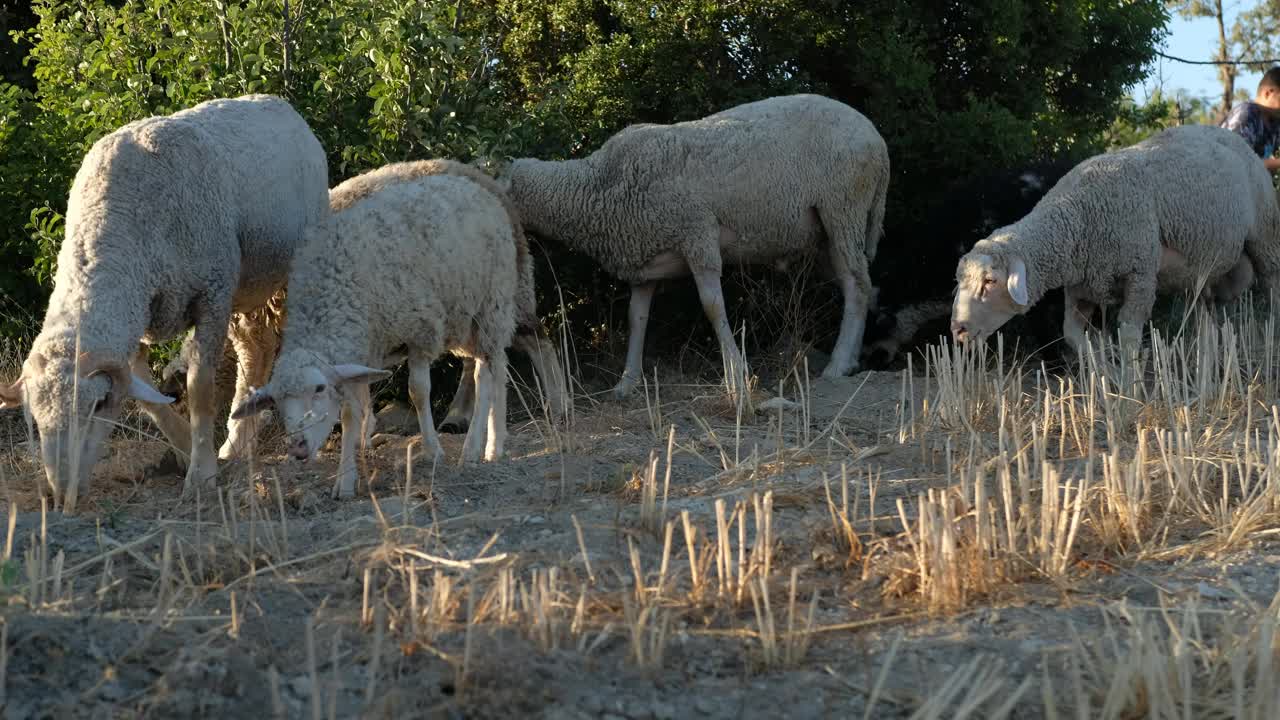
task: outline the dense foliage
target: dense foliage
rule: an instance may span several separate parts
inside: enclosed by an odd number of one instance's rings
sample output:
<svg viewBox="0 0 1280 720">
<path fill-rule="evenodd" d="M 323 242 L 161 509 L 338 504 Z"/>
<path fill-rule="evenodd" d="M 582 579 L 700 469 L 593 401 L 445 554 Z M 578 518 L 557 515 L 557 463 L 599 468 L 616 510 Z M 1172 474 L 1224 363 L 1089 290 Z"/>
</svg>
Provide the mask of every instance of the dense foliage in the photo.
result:
<svg viewBox="0 0 1280 720">
<path fill-rule="evenodd" d="M 49 285 L 67 191 L 80 157 L 94 140 L 129 121 L 190 106 L 212 97 L 262 91 L 286 95 L 307 118 L 330 154 L 333 182 L 388 161 L 436 155 L 470 160 L 483 155 L 561 157 L 584 155 L 629 122 L 672 122 L 698 117 L 744 101 L 790 92 L 815 91 L 845 101 L 871 117 L 889 144 L 894 170 L 888 227 L 901 242 L 883 242 L 874 273 L 882 282 L 930 258 L 927 228 L 914 227 L 946 183 L 1040 157 L 1082 156 L 1100 148 L 1129 86 L 1141 79 L 1169 18 L 1162 0 L 1098 1 L 971 0 L 963 3 L 922 0 L 667 0 L 643 3 L 608 0 L 32 0 L 31 23 L 2 54 L 7 77 L 14 53 L 27 55 L 35 87 L 0 86 L 0 288 L 23 313 L 0 311 L 9 333 L 38 314 Z M 556 255 L 555 270 L 578 334 L 626 316 L 615 303 L 626 294 L 580 259 Z M 679 326 L 687 333 L 698 303 L 690 302 Z"/>
</svg>

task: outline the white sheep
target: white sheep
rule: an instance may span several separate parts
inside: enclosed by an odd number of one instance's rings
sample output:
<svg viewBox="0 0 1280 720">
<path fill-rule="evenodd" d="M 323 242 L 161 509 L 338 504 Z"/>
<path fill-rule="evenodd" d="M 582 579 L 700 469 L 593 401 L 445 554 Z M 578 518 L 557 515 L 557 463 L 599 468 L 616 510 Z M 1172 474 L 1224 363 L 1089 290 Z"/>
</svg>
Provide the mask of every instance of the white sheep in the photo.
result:
<svg viewBox="0 0 1280 720">
<path fill-rule="evenodd" d="M 346 181 L 331 192 L 331 212 L 339 212 L 389 184 L 424 176 L 446 174 L 464 177 L 476 182 L 500 199 L 511 221 L 517 250 L 518 277 L 517 296 L 517 327 L 513 345 L 528 356 L 542 386 L 549 416 L 554 420 L 562 416 L 568 404 L 567 385 L 555 347 L 542 328 L 537 312 L 532 259 L 518 211 L 500 185 L 491 177 L 475 167 L 452 160 L 433 159 L 392 163 Z M 452 426 L 455 432 L 466 432 L 475 399 L 475 367 L 473 358 L 465 357 L 461 380 L 441 427 Z M 366 435 L 371 434 L 374 418 L 366 401 Z"/>
<path fill-rule="evenodd" d="M 881 235 L 890 168 L 886 144 L 868 119 L 841 102 L 815 95 L 791 95 L 744 104 L 698 120 L 668 125 L 643 124 L 626 127 L 586 158 L 559 162 L 518 159 L 500 176 L 528 228 L 586 254 L 614 276 L 631 284 L 628 351 L 624 373 L 614 391 L 619 398 L 629 393 L 640 379 L 645 330 L 656 281 L 692 274 L 704 309 L 716 332 L 733 391 L 747 370 L 729 326 L 720 280 L 724 263 L 775 263 L 818 248 L 826 249 L 832 275 L 839 281 L 844 297 L 843 320 L 825 377 L 843 376 L 857 367 L 871 286 L 868 269 Z"/>
<path fill-rule="evenodd" d="M 356 478 L 355 455 L 367 406 L 367 384 L 390 374 L 382 368 L 389 354 L 406 349 L 410 371 L 409 388 L 427 451 L 437 458 L 443 454 L 430 413 L 430 367 L 444 350 L 475 358 L 476 402 L 462 454 L 463 462 L 501 457 L 506 433 L 506 348 L 510 345 L 517 326 L 520 268 L 513 223 L 500 198 L 472 178 L 442 173 L 382 183 L 310 231 L 288 280 L 289 304 L 281 351 L 268 384 L 254 391 L 232 413 L 242 418 L 274 405 L 280 413 L 290 439 L 289 454 L 302 459 L 313 457 L 342 413 L 342 446 L 334 497 L 353 497 Z M 370 184 L 359 176 L 334 189 L 334 195 Z"/>
<path fill-rule="evenodd" d="M 1022 220 L 992 232 L 959 261 L 956 272 L 957 287 L 952 312 L 952 335 L 961 342 L 988 336 L 1016 314 L 1027 312 L 1049 289 L 1064 287 L 1066 303 L 1063 332 L 1069 345 L 1080 354 L 1088 321 L 1096 307 L 1119 304 L 1120 340 L 1134 352 L 1159 291 L 1197 290 L 1222 302 L 1238 296 L 1251 282 L 1255 268 L 1267 286 L 1280 289 L 1280 214 L 1269 174 L 1242 138 L 1230 131 L 1210 126 L 1179 126 L 1162 132 L 1135 145 L 1086 159 L 1062 178 Z"/>
<path fill-rule="evenodd" d="M 529 357 L 544 391 L 549 416 L 554 420 L 562 415 L 568 403 L 566 384 L 555 347 L 543 330 L 537 315 L 532 260 L 517 210 L 494 179 L 475 167 L 451 160 L 433 159 L 391 163 L 345 181 L 330 191 L 330 212 L 340 212 L 389 184 L 430 175 L 451 174 L 471 179 L 500 198 L 511 220 L 517 249 L 518 277 L 517 326 L 513 345 Z M 272 361 L 279 346 L 279 336 L 287 311 L 284 301 L 286 293 L 282 289 L 265 308 L 250 316 L 235 316 L 231 325 L 232 342 L 252 343 L 263 348 Z M 468 357 L 464 361 L 463 376 L 442 425 L 460 433 L 467 431 L 474 402 L 474 360 Z M 357 385 L 350 389 L 356 394 L 366 441 L 372 436 L 376 422 L 366 386 Z M 164 370 L 165 379 L 186 372 L 186 345 Z M 399 352 L 383 358 L 383 368 L 391 368 L 407 357 Z M 259 386 L 267 381 L 270 365 L 253 374 L 252 385 Z M 234 404 L 238 404 L 248 393 L 237 387 Z M 242 425 L 247 421 L 233 418 L 228 422 Z"/>
<path fill-rule="evenodd" d="M 230 315 L 260 307 L 283 285 L 291 259 L 306 227 L 327 214 L 327 165 L 323 149 L 303 119 L 286 101 L 270 95 L 213 100 L 174 114 L 135 121 L 98 140 L 87 154 L 72 184 L 54 288 L 42 328 L 17 380 L 0 391 L 0 406 L 26 405 L 39 428 L 44 467 L 55 493 L 65 494 L 64 511 L 73 512 L 77 490 L 85 487 L 125 397 L 137 398 L 171 443 L 190 457 L 182 494 L 188 496 L 217 475 L 214 440 L 214 373 L 222 354 Z M 177 336 L 194 325 L 188 392 L 190 425 L 165 404 L 172 401 L 149 385 L 145 345 Z M 242 366 L 254 366 L 261 358 L 245 358 Z"/>
</svg>

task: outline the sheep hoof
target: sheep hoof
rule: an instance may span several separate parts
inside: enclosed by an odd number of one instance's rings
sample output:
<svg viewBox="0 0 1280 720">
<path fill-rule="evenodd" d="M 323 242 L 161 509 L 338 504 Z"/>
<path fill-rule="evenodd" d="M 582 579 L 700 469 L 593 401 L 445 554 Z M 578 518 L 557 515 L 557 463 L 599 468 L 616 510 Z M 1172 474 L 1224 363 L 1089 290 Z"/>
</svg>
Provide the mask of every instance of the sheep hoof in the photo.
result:
<svg viewBox="0 0 1280 720">
<path fill-rule="evenodd" d="M 203 463 L 190 463 L 184 480 L 181 497 L 182 501 L 194 501 L 198 488 L 204 497 L 209 498 L 216 479 L 216 462 L 205 462 Z"/>
<path fill-rule="evenodd" d="M 617 400 L 622 400 L 630 395 L 636 384 L 636 380 L 632 377 L 624 376 L 612 390 L 613 397 Z"/>
<path fill-rule="evenodd" d="M 845 377 L 858 369 L 858 363 L 853 363 L 847 368 L 842 368 L 834 364 L 829 364 L 823 371 L 821 376 L 825 379 L 835 379 Z"/>
<path fill-rule="evenodd" d="M 465 434 L 469 427 L 469 419 L 465 418 L 447 418 L 439 425 L 438 432 L 450 434 Z"/>
<path fill-rule="evenodd" d="M 424 461 L 438 464 L 442 464 L 445 459 L 445 451 L 438 441 L 433 443 L 430 438 L 422 437 L 422 457 Z"/>
<path fill-rule="evenodd" d="M 356 480 L 353 470 L 352 475 L 344 479 L 343 474 L 340 472 L 331 491 L 331 499 L 336 500 L 348 500 L 354 498 L 355 492 Z"/>
<path fill-rule="evenodd" d="M 252 451 L 252 445 L 251 440 L 246 438 L 233 441 L 233 437 L 228 437 L 219 449 L 218 454 L 218 459 L 222 461 L 229 461 L 248 457 Z"/>
<path fill-rule="evenodd" d="M 476 438 L 476 440 L 469 443 L 465 441 L 459 461 L 459 467 L 481 462 L 485 450 L 483 438 Z"/>
</svg>

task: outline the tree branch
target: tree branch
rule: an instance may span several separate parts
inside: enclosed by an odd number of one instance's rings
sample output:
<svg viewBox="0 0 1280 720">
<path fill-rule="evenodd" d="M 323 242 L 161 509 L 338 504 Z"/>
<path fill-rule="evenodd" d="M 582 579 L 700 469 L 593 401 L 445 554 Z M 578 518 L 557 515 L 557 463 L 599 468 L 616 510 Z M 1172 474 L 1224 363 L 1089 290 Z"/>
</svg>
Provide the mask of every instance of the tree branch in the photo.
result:
<svg viewBox="0 0 1280 720">
<path fill-rule="evenodd" d="M 215 0 L 215 6 L 222 36 L 224 56 L 224 71 L 229 74 L 231 69 L 231 60 L 232 48 L 230 38 L 230 31 L 226 8 L 225 0 Z"/>
<path fill-rule="evenodd" d="M 286 97 L 290 88 L 290 74 L 293 56 L 292 45 L 292 34 L 294 21 L 291 16 L 289 0 L 283 0 L 282 49 L 283 53 L 282 64 L 282 79 Z"/>
<path fill-rule="evenodd" d="M 1280 64 L 1280 58 L 1243 59 L 1227 60 L 1212 60 L 1204 61 L 1190 60 L 1156 51 L 1155 54 L 1165 59 L 1176 62 L 1193 65 L 1257 65 Z"/>
</svg>

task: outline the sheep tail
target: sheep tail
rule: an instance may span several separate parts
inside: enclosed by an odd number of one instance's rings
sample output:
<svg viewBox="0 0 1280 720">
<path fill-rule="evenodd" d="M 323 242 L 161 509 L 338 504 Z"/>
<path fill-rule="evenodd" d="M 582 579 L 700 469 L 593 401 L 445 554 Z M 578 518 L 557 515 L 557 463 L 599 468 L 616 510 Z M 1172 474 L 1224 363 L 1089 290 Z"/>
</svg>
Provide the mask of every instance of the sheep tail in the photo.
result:
<svg viewBox="0 0 1280 720">
<path fill-rule="evenodd" d="M 868 214 L 864 251 L 868 262 L 873 261 L 876 255 L 879 242 L 883 234 L 883 228 L 890 175 L 889 168 L 887 163 L 881 170 L 877 179 L 873 204 Z"/>
</svg>

